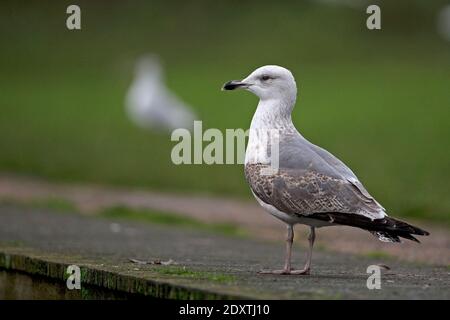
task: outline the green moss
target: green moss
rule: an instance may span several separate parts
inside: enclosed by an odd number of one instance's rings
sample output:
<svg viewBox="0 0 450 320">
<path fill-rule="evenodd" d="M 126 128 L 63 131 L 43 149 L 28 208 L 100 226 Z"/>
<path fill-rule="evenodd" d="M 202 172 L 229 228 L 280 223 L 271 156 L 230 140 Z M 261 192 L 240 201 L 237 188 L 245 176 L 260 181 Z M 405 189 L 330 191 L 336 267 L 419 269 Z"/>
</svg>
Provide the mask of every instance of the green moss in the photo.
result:
<svg viewBox="0 0 450 320">
<path fill-rule="evenodd" d="M 58 212 L 73 212 L 77 210 L 76 205 L 72 202 L 66 199 L 53 197 L 38 199 L 25 200 L 21 200 L 17 199 L 7 198 L 0 199 L 0 204 L 5 205 L 12 205 L 32 208 L 41 209 L 49 209 Z"/>
<path fill-rule="evenodd" d="M 179 277 L 198 280 L 205 280 L 214 282 L 219 283 L 227 283 L 235 281 L 237 279 L 231 275 L 213 272 L 205 272 L 190 270 L 184 267 L 174 266 L 165 266 L 167 267 L 155 268 L 152 271 L 159 273 L 157 274 Z"/>
<path fill-rule="evenodd" d="M 393 259 L 393 256 L 386 252 L 382 251 L 369 251 L 367 252 L 361 254 L 361 255 L 369 258 L 376 259 Z"/>
<path fill-rule="evenodd" d="M 76 210 L 76 206 L 70 201 L 66 199 L 54 198 L 48 198 L 46 199 L 34 201 L 30 204 L 36 207 L 41 207 L 55 210 L 61 212 L 72 212 Z"/>
<path fill-rule="evenodd" d="M 10 240 L 6 241 L 1 241 L 0 244 L 4 246 L 11 247 L 24 247 L 25 245 L 26 244 L 22 241 L 18 240 Z"/>
<path fill-rule="evenodd" d="M 80 260 L 76 262 L 81 267 L 82 290 L 72 290 L 66 298 L 85 299 L 118 299 L 139 298 L 143 295 L 153 298 L 174 299 L 236 299 L 239 295 L 234 296 L 216 290 L 212 291 L 193 286 L 188 288 L 180 285 L 175 281 L 165 282 L 162 278 L 169 280 L 183 279 L 202 280 L 216 283 L 228 283 L 235 280 L 233 276 L 218 273 L 194 271 L 178 266 L 168 266 L 152 269 L 154 274 L 151 280 L 134 275 L 124 275 L 128 267 L 124 266 L 116 270 L 100 270 L 86 265 Z M 67 277 L 66 271 L 68 264 L 64 256 L 57 255 L 58 262 L 54 261 L 55 257 L 49 260 L 40 253 L 36 257 L 34 251 L 14 249 L 12 253 L 0 251 L 0 269 L 12 270 L 29 274 L 35 277 L 43 277 L 56 281 L 65 289 Z M 95 264 L 91 261 L 84 261 L 90 265 Z M 2 249 L 8 251 L 10 249 Z"/>
<path fill-rule="evenodd" d="M 100 214 L 101 217 L 112 219 L 117 219 L 130 220 L 156 224 L 176 226 L 198 229 L 218 233 L 225 235 L 238 236 L 243 236 L 244 232 L 236 226 L 230 223 L 208 223 L 197 220 L 190 217 L 165 212 L 153 211 L 142 209 L 133 209 L 121 206 L 104 209 Z"/>
</svg>

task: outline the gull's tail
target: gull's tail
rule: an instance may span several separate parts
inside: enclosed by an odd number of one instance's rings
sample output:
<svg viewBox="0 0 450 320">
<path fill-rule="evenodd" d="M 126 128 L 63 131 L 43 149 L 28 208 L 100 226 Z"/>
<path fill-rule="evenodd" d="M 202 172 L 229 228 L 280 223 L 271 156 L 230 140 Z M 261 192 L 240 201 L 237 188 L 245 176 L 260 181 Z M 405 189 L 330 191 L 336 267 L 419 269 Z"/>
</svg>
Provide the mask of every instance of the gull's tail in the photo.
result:
<svg viewBox="0 0 450 320">
<path fill-rule="evenodd" d="M 421 242 L 412 235 L 428 236 L 429 232 L 426 231 L 400 220 L 386 216 L 385 218 L 372 220 L 366 217 L 354 214 L 332 213 L 316 213 L 312 216 L 317 219 L 324 220 L 336 224 L 351 226 L 360 228 L 369 231 L 381 241 L 386 242 L 401 242 L 400 238 L 404 238 L 412 241 Z"/>
<path fill-rule="evenodd" d="M 403 221 L 394 218 L 386 217 L 384 219 L 380 219 L 382 226 L 377 230 L 369 231 L 374 235 L 381 241 L 386 242 L 401 242 L 400 237 L 414 241 L 419 243 L 421 242 L 412 235 L 428 236 L 429 232 L 409 224 Z"/>
</svg>

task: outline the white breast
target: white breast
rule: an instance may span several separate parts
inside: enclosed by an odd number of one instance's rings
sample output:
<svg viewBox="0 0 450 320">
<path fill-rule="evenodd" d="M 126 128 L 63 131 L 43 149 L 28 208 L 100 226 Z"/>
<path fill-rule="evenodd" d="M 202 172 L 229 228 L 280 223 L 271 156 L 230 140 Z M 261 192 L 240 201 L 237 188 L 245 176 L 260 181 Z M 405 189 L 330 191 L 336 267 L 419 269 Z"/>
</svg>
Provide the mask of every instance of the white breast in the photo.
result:
<svg viewBox="0 0 450 320">
<path fill-rule="evenodd" d="M 269 138 L 269 133 L 267 130 L 259 129 L 251 129 L 250 130 L 248 143 L 245 156 L 245 164 L 252 163 L 270 164 L 270 159 L 268 151 Z"/>
</svg>

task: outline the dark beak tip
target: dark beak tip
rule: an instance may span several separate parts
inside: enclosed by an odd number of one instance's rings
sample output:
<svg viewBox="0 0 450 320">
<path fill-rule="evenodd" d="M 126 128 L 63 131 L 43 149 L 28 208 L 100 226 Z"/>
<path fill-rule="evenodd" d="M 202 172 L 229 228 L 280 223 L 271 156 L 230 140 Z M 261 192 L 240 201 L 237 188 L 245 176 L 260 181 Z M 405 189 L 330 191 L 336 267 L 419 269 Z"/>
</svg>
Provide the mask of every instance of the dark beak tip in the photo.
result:
<svg viewBox="0 0 450 320">
<path fill-rule="evenodd" d="M 222 90 L 233 90 L 238 88 L 247 87 L 248 87 L 248 85 L 240 80 L 233 80 L 228 82 L 223 85 Z"/>
<path fill-rule="evenodd" d="M 234 90 L 237 86 L 235 82 L 236 81 L 228 81 L 230 82 L 225 83 L 222 88 L 222 91 L 229 90 Z"/>
</svg>

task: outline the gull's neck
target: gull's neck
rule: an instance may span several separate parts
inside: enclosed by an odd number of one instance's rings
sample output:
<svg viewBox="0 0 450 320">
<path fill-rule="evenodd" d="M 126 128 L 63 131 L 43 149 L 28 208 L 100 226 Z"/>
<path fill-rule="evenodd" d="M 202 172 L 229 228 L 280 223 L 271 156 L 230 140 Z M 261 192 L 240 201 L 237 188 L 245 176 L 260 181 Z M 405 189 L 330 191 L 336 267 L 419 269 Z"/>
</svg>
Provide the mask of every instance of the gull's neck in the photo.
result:
<svg viewBox="0 0 450 320">
<path fill-rule="evenodd" d="M 259 163 L 264 164 L 270 164 L 271 162 L 270 153 L 272 137 L 276 134 L 279 138 L 284 135 L 299 134 L 292 122 L 291 114 L 295 101 L 269 100 L 260 100 L 257 108 L 251 122 L 248 145 L 247 146 L 245 160 L 245 164 Z"/>
<path fill-rule="evenodd" d="M 289 131 L 295 128 L 292 122 L 291 114 L 295 101 L 287 100 L 272 99 L 270 100 L 260 100 L 251 122 L 250 131 L 255 130 L 270 130 L 274 129 L 276 130 L 283 131 L 287 130 Z"/>
</svg>

